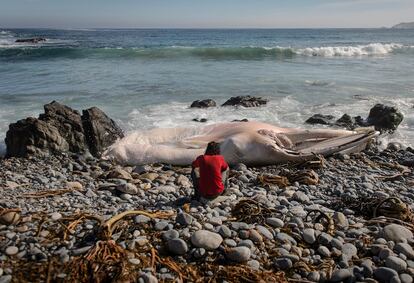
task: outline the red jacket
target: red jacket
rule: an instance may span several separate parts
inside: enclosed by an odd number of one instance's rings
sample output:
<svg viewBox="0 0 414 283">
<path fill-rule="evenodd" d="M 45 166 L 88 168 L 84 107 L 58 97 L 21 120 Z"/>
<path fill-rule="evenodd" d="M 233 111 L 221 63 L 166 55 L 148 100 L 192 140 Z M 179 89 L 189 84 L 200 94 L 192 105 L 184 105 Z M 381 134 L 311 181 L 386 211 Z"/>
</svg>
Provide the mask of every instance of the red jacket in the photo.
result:
<svg viewBox="0 0 414 283">
<path fill-rule="evenodd" d="M 199 168 L 200 172 L 199 184 L 199 191 L 202 197 L 214 197 L 222 193 L 224 189 L 224 185 L 222 181 L 222 172 L 226 170 L 228 166 L 222 155 L 200 155 L 192 164 L 192 168 Z"/>
</svg>

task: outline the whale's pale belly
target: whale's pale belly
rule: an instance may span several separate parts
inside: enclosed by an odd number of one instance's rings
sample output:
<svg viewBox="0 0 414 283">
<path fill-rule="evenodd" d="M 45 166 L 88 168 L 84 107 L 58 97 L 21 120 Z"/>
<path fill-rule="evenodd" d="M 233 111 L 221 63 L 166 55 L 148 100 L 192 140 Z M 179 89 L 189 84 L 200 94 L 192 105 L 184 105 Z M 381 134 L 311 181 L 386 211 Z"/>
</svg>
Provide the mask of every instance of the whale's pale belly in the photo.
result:
<svg viewBox="0 0 414 283">
<path fill-rule="evenodd" d="M 113 159 L 123 164 L 134 165 L 156 163 L 164 163 L 178 165 L 189 165 L 198 156 L 204 153 L 208 142 L 215 141 L 221 144 L 221 152 L 229 164 L 242 163 L 250 165 L 265 165 L 282 163 L 291 161 L 297 162 L 311 158 L 315 154 L 329 155 L 341 151 L 357 151 L 363 149 L 369 141 L 378 134 L 369 128 L 358 132 L 342 130 L 331 130 L 327 129 L 311 130 L 276 127 L 272 125 L 258 122 L 234 122 L 232 123 L 223 123 L 210 125 L 198 128 L 184 128 L 156 129 L 132 133 L 109 148 L 104 154 L 104 158 Z"/>
</svg>

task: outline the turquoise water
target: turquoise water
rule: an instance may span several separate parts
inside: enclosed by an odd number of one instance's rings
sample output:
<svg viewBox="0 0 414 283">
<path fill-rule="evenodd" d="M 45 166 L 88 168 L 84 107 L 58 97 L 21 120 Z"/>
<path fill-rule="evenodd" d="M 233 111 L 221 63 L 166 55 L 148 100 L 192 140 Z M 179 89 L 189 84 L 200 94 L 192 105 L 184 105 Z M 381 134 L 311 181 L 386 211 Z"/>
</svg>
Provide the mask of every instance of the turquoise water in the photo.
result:
<svg viewBox="0 0 414 283">
<path fill-rule="evenodd" d="M 19 30 L 0 28 L 0 139 L 4 138 L 9 123 L 28 116 L 37 116 L 45 103 L 56 100 L 78 109 L 94 106 L 102 108 L 127 131 L 157 127 L 198 126 L 192 118 L 207 118 L 210 123 L 245 118 L 273 123 L 282 126 L 306 127 L 303 123 L 313 113 L 331 114 L 339 116 L 344 113 L 366 116 L 374 103 L 381 102 L 399 107 L 406 117 L 399 130 L 386 140 L 396 140 L 408 145 L 414 145 L 414 34 L 413 30 L 368 29 L 218 30 L 67 30 L 23 29 Z M 237 95 L 252 95 L 266 97 L 271 101 L 268 106 L 257 109 L 218 108 L 205 110 L 187 109 L 194 99 L 212 98 L 221 104 L 229 97 Z M 36 36 L 44 37 L 48 41 L 35 44 L 15 44 L 16 38 L 27 38 Z"/>
</svg>

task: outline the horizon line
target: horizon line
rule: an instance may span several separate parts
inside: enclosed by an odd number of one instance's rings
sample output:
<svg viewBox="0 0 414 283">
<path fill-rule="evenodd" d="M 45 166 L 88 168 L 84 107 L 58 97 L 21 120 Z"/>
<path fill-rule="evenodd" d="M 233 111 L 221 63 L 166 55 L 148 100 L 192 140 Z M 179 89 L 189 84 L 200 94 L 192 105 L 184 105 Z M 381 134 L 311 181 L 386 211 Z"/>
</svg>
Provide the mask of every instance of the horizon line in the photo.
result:
<svg viewBox="0 0 414 283">
<path fill-rule="evenodd" d="M 264 30 L 279 29 L 391 29 L 394 27 L 388 27 L 384 26 L 378 27 L 6 27 L 0 25 L 0 29 L 38 29 L 61 30 L 80 30 L 85 29 L 83 30 L 91 29 L 100 30 L 111 29 L 115 30 L 119 29 L 120 30 L 135 30 L 133 29 L 152 30 L 160 29 L 169 30 L 229 30 L 235 30 L 260 29 Z"/>
</svg>

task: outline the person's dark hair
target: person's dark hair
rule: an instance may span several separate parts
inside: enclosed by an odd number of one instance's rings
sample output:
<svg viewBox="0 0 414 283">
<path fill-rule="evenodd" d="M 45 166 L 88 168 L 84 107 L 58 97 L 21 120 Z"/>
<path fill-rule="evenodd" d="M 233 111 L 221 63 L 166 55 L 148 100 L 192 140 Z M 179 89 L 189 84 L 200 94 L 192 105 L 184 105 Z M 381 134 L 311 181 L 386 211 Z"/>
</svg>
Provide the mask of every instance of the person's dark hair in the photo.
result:
<svg viewBox="0 0 414 283">
<path fill-rule="evenodd" d="M 209 142 L 206 149 L 205 154 L 206 155 L 220 155 L 220 144 L 213 141 L 214 142 Z"/>
</svg>

